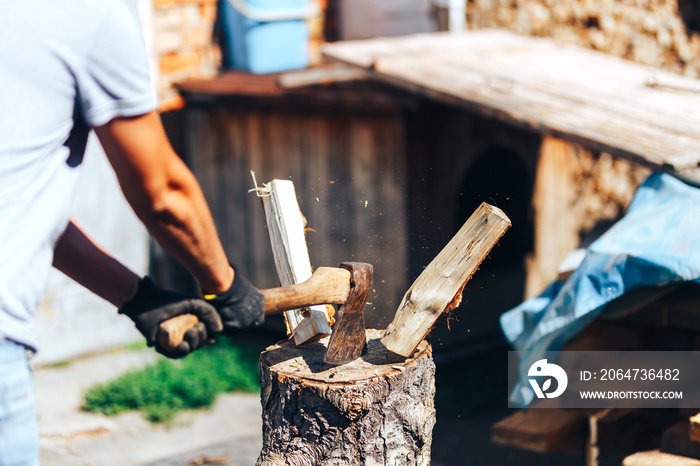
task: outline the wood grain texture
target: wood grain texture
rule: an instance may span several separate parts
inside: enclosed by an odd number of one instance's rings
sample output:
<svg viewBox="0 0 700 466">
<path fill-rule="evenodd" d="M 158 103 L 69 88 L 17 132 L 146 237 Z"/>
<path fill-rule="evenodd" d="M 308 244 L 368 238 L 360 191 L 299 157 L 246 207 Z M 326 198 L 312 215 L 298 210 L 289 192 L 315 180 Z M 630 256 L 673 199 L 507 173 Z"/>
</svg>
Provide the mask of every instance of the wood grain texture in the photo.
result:
<svg viewBox="0 0 700 466">
<path fill-rule="evenodd" d="M 531 259 L 527 262 L 528 270 L 526 286 L 526 297 L 538 296 L 547 285 L 556 279 L 559 266 L 562 262 L 579 244 L 579 220 L 571 206 L 575 203 L 571 164 L 575 148 L 565 141 L 547 136 L 543 140 L 540 152 L 533 196 L 534 220 L 534 253 Z"/>
<path fill-rule="evenodd" d="M 293 182 L 286 180 L 273 180 L 264 187 L 261 196 L 276 268 L 282 287 L 303 283 L 313 275 L 304 231 L 305 221 L 298 205 Z M 298 345 L 331 333 L 331 319 L 326 305 L 317 305 L 284 312 L 288 329 Z"/>
<path fill-rule="evenodd" d="M 322 52 L 329 57 L 372 70 L 373 77 L 436 100 L 580 143 L 590 148 L 622 156 L 658 170 L 683 172 L 693 176 L 700 160 L 700 115 L 696 110 L 700 104 L 700 93 L 678 90 L 698 87 L 693 80 L 596 52 L 556 43 L 547 39 L 525 37 L 501 30 L 483 30 L 455 34 L 435 33 L 398 38 L 336 43 L 325 45 Z M 651 79 L 666 83 L 665 87 L 647 85 Z"/>
<path fill-rule="evenodd" d="M 477 268 L 512 223 L 501 210 L 483 202 L 452 239 L 426 268 L 406 292 L 393 320 L 381 341 L 389 350 L 404 356 L 409 356 L 426 336 L 439 317 L 459 305 L 463 288 Z"/>
<path fill-rule="evenodd" d="M 304 307 L 319 304 L 344 304 L 348 299 L 351 289 L 351 275 L 349 271 L 341 268 L 320 267 L 306 280 L 298 284 L 269 289 L 260 289 L 261 293 L 265 299 L 264 308 L 266 314 L 273 314 L 285 310 Z"/>
<path fill-rule="evenodd" d="M 380 330 L 367 330 L 368 353 L 351 363 L 340 366 L 326 365 L 323 360 L 328 342 L 327 338 L 301 346 L 295 346 L 283 343 L 268 348 L 260 357 L 261 381 L 261 400 L 263 411 L 263 446 L 257 464 L 282 466 L 359 464 L 394 465 L 429 465 L 433 426 L 435 422 L 434 393 L 434 366 L 430 344 L 422 342 L 415 354 L 407 359 L 388 352 L 379 341 Z"/>
<path fill-rule="evenodd" d="M 350 272 L 352 287 L 346 301 L 338 309 L 336 322 L 328 344 L 328 349 L 324 359 L 326 363 L 339 365 L 348 363 L 360 357 L 366 346 L 366 330 L 364 320 L 364 310 L 367 298 L 372 288 L 373 282 L 373 268 L 371 264 L 351 262 L 340 263 L 342 268 Z"/>
<path fill-rule="evenodd" d="M 526 261 L 528 270 L 525 294 L 526 298 L 537 296 L 553 281 L 558 278 L 559 267 L 572 250 L 588 247 L 593 237 L 600 234 L 602 225 L 618 220 L 626 210 L 637 188 L 649 174 L 648 169 L 621 158 L 603 154 L 595 154 L 578 144 L 546 135 L 542 140 L 537 159 L 537 169 L 532 204 L 533 209 L 534 245 L 532 256 Z M 591 237 L 587 237 L 597 226 L 599 230 Z"/>
<path fill-rule="evenodd" d="M 160 346 L 168 351 L 173 351 L 182 343 L 185 333 L 191 328 L 195 326 L 199 323 L 197 316 L 190 314 L 184 314 L 172 318 L 160 324 L 157 334 L 158 343 Z"/>
</svg>

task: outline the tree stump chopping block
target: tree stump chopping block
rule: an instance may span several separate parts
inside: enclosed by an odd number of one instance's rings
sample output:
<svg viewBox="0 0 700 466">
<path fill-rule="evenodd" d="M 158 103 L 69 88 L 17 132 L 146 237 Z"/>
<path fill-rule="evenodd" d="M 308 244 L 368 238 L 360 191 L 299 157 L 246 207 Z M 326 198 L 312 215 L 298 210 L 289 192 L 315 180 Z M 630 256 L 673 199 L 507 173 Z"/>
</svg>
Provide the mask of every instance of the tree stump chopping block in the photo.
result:
<svg viewBox="0 0 700 466">
<path fill-rule="evenodd" d="M 345 465 L 429 465 L 433 427 L 435 423 L 434 382 L 435 367 L 430 346 L 426 341 L 421 342 L 415 352 L 407 358 L 389 352 L 380 341 L 383 331 L 367 330 L 367 353 L 353 362 L 338 367 L 323 363 L 328 338 L 300 346 L 283 343 L 267 348 L 260 358 L 261 382 L 261 400 L 263 411 L 263 448 L 256 464 L 282 466 Z"/>
</svg>

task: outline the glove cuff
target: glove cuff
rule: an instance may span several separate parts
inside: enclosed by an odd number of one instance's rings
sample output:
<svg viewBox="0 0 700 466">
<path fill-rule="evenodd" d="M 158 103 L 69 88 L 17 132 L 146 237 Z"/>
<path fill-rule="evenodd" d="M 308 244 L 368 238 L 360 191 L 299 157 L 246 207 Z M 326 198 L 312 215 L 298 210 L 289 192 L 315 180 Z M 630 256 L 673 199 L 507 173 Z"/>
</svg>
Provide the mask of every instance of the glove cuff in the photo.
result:
<svg viewBox="0 0 700 466">
<path fill-rule="evenodd" d="M 118 313 L 126 315 L 130 317 L 144 310 L 137 307 L 135 303 L 142 302 L 150 302 L 153 297 L 157 294 L 158 288 L 154 281 L 147 276 L 144 276 L 138 280 L 131 295 L 124 300 L 118 310 Z"/>
<path fill-rule="evenodd" d="M 222 318 L 224 325 L 225 333 L 232 333 L 242 329 L 261 324 L 264 320 L 264 297 L 255 286 L 254 286 L 240 273 L 235 265 L 230 264 L 234 271 L 234 278 L 231 287 L 223 293 L 217 294 L 211 294 L 202 290 L 202 295 L 204 299 L 218 310 Z"/>
<path fill-rule="evenodd" d="M 234 271 L 234 279 L 229 289 L 224 292 L 218 294 L 214 293 L 210 293 L 202 289 L 200 291 L 202 298 L 214 306 L 227 304 L 233 302 L 238 302 L 244 299 L 252 288 L 254 289 L 253 285 L 242 275 L 239 272 L 238 268 L 235 265 L 231 264 L 230 265 Z"/>
</svg>

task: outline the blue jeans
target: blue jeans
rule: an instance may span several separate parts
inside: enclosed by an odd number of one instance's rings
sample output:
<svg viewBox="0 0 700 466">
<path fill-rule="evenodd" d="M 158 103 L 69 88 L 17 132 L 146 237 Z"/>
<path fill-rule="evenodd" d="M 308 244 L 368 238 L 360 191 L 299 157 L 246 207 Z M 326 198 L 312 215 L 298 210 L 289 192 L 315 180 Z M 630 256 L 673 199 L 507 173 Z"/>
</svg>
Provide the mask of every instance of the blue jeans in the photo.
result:
<svg viewBox="0 0 700 466">
<path fill-rule="evenodd" d="M 34 466 L 39 464 L 39 436 L 35 400 L 33 375 L 24 347 L 16 343 L 0 339 L 0 466 Z"/>
</svg>

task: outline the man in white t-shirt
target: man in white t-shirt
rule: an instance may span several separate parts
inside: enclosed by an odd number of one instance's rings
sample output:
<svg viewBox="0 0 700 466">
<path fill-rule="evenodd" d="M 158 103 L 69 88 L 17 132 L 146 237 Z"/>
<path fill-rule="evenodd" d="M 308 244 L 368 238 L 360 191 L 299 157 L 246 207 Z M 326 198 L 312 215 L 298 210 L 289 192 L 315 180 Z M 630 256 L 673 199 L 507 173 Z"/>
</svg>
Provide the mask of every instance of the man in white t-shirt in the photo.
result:
<svg viewBox="0 0 700 466">
<path fill-rule="evenodd" d="M 170 357 L 183 357 L 220 333 L 228 335 L 263 321 L 262 295 L 229 265 L 198 182 L 171 148 L 162 126 L 150 86 L 144 46 L 135 19 L 122 0 L 26 0 L 18 1 L 0 0 L 0 207 L 0 465 L 38 464 L 38 438 L 32 381 L 25 350 L 38 351 L 33 313 L 43 294 L 52 265 L 119 308 L 119 312 L 132 319 L 149 344 Z M 70 218 L 69 211 L 89 130 L 96 131 L 128 202 L 156 240 L 190 270 L 202 288 L 214 297 L 206 301 L 162 290 L 146 277 L 141 278 L 98 248 Z M 187 332 L 184 343 L 170 353 L 158 347 L 155 336 L 159 323 L 182 313 L 195 313 L 201 323 Z"/>
</svg>

